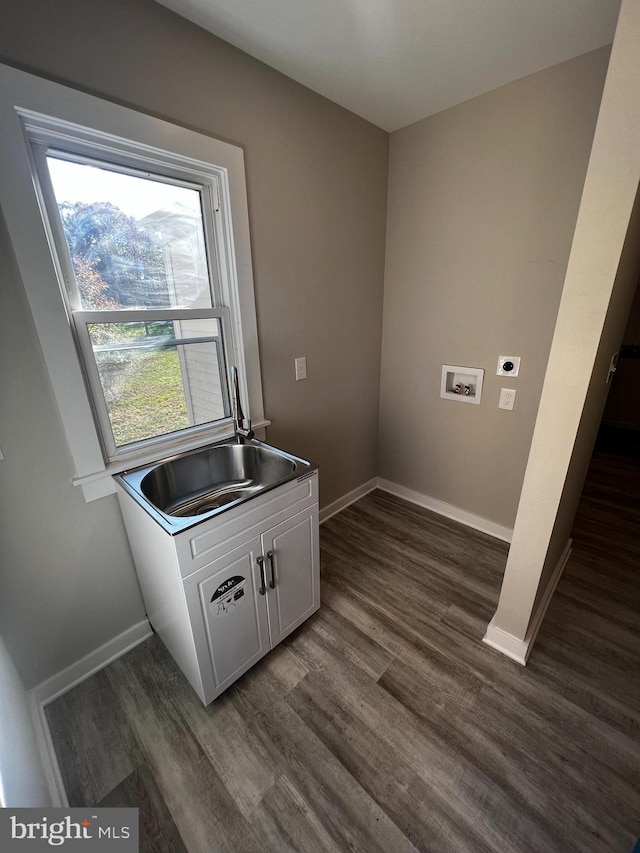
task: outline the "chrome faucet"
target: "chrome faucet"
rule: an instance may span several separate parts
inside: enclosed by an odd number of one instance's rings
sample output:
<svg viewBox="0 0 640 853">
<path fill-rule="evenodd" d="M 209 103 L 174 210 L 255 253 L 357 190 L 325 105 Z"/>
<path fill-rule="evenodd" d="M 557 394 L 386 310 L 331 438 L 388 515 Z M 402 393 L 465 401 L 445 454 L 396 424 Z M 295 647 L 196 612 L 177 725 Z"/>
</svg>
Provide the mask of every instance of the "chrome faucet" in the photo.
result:
<svg viewBox="0 0 640 853">
<path fill-rule="evenodd" d="M 245 419 L 240 400 L 240 396 L 238 374 L 237 366 L 231 366 L 231 374 L 234 397 L 234 432 L 237 443 L 241 444 L 243 439 L 250 439 L 254 438 L 254 433 L 251 428 L 251 419 Z M 245 428 L 245 420 L 247 425 Z"/>
</svg>

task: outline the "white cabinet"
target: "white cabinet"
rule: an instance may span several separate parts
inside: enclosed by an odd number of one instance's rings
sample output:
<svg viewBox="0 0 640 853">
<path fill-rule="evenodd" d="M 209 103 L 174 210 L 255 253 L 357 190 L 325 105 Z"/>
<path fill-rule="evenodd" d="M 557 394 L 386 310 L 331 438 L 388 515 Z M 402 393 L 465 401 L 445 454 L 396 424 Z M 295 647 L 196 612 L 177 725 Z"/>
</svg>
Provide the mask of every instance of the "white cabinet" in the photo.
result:
<svg viewBox="0 0 640 853">
<path fill-rule="evenodd" d="M 207 705 L 320 607 L 317 471 L 296 481 L 286 484 L 202 524 L 171 537 L 120 487 L 118 494 L 150 622 L 203 701 Z"/>
<path fill-rule="evenodd" d="M 206 687 L 205 702 L 217 696 L 315 611 L 320 606 L 318 552 L 318 514 L 316 506 L 283 521 L 204 567 L 185 580 L 185 590 L 197 644 L 205 641 L 212 668 L 212 683 Z"/>
</svg>

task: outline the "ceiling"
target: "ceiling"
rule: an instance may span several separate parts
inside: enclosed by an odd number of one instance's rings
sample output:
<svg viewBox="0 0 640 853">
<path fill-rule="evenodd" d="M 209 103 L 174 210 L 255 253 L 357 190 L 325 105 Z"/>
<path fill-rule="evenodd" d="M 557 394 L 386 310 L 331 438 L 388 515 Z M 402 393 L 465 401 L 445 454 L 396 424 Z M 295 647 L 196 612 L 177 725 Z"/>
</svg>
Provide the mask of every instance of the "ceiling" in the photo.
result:
<svg viewBox="0 0 640 853">
<path fill-rule="evenodd" d="M 290 77 L 390 132 L 519 78 L 612 42 L 620 0 L 157 0 L 164 5 Z"/>
</svg>

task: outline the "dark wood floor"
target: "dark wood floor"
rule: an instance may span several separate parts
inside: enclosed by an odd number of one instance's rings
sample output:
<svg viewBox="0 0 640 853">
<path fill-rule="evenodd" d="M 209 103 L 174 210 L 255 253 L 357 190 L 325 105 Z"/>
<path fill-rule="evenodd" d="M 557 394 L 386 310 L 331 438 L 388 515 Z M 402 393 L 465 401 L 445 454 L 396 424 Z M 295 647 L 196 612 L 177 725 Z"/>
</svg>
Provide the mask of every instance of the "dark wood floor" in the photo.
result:
<svg viewBox="0 0 640 853">
<path fill-rule="evenodd" d="M 140 805 L 145 851 L 364 851 L 450 851 L 630 853 L 640 832 L 640 604 L 638 593 L 640 494 L 640 460 L 603 450 L 594 460 L 575 528 L 575 546 L 526 669 L 480 643 L 496 605 L 508 546 L 378 491 L 331 519 L 321 528 L 323 605 L 318 613 L 211 706 L 203 708 L 157 638 L 152 638 L 49 706 L 47 714 L 71 805 Z"/>
</svg>

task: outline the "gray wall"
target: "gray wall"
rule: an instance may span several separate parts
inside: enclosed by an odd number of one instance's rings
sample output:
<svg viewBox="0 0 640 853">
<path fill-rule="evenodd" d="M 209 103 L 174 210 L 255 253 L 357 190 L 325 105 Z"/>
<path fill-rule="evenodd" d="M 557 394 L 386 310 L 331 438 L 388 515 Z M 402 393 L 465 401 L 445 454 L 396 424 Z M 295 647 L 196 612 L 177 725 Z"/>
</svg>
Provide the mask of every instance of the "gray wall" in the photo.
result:
<svg viewBox="0 0 640 853">
<path fill-rule="evenodd" d="M 26 0 L 3 6 L 0 57 L 6 62 L 243 146 L 245 150 L 258 322 L 266 416 L 273 421 L 267 439 L 321 464 L 321 504 L 326 505 L 375 475 L 387 177 L 388 135 L 148 0 Z M 2 513 L 0 618 L 6 643 L 27 688 L 65 667 L 144 617 L 144 613 L 115 497 L 85 505 L 81 491 L 68 484 L 73 470 L 18 274 L 5 238 L 0 246 L 3 297 L 0 376 L 3 403 L 0 442 L 7 460 L 0 463 Z M 307 354 L 309 379 L 296 384 L 292 359 Z"/>
<path fill-rule="evenodd" d="M 508 527 L 513 526 L 551 342 L 607 66 L 608 49 L 603 49 L 532 75 L 391 134 L 378 474 L 387 479 Z M 441 365 L 445 363 L 485 368 L 485 384 L 480 407 L 439 399 Z M 521 355 L 521 374 L 516 380 L 495 376 L 498 355 Z M 513 413 L 497 409 L 500 387 L 518 389 Z"/>
</svg>

